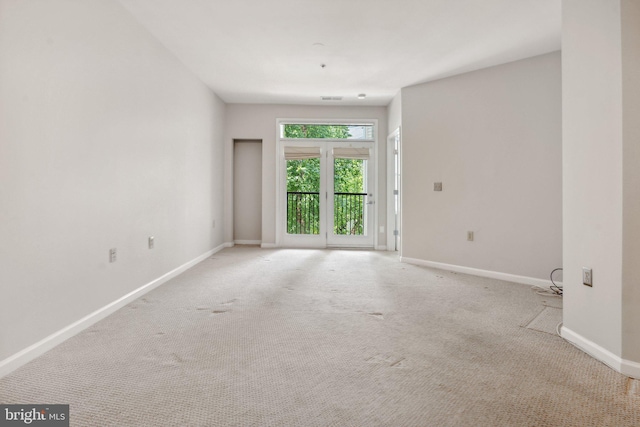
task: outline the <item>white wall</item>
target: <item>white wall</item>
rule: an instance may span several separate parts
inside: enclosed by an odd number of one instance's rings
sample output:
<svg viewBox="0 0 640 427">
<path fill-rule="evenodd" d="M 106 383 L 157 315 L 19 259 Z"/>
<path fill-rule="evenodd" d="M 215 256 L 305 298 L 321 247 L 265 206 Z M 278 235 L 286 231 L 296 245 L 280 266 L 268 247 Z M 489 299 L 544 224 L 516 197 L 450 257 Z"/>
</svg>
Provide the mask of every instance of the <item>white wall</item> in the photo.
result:
<svg viewBox="0 0 640 427">
<path fill-rule="evenodd" d="M 615 1 L 593 1 L 581 2 L 571 1 L 563 3 L 563 131 L 564 215 L 564 277 L 566 292 L 564 311 L 564 326 L 576 333 L 603 346 L 616 354 L 621 355 L 621 313 L 622 205 L 622 95 L 620 49 L 620 4 Z M 581 267 L 593 268 L 594 288 L 582 286 Z"/>
<path fill-rule="evenodd" d="M 623 244 L 623 289 L 622 312 L 623 323 L 622 332 L 622 357 L 640 364 L 640 269 L 640 187 L 640 31 L 640 2 L 633 0 L 622 0 L 621 5 L 622 34 L 621 43 L 622 50 L 623 116 L 623 140 L 624 146 L 623 171 L 624 187 L 623 185 L 624 202 L 623 219 L 624 223 Z"/>
<path fill-rule="evenodd" d="M 212 221 L 223 222 L 224 103 L 153 39 L 117 2 L 90 0 L 0 0 L 0 219 L 0 361 L 223 243 L 222 226 L 212 229 Z M 114 247 L 119 251 L 117 263 L 108 263 L 108 250 Z M 147 249 L 147 237 L 154 234 L 157 246 L 152 250 Z"/>
<path fill-rule="evenodd" d="M 403 89 L 401 94 L 403 183 L 402 190 L 402 256 L 407 258 L 547 280 L 551 269 L 562 266 L 562 164 L 561 141 L 561 68 L 560 53 L 556 52 Z M 434 182 L 443 182 L 443 192 L 432 191 Z M 467 231 L 474 231 L 475 241 L 467 242 Z"/>
<path fill-rule="evenodd" d="M 276 119 L 281 118 L 294 119 L 298 118 L 321 119 L 378 119 L 378 143 L 383 148 L 378 150 L 378 158 L 379 172 L 377 186 L 379 195 L 376 203 L 380 224 L 385 224 L 386 191 L 386 160 L 385 147 L 387 131 L 387 109 L 383 107 L 355 107 L 283 105 L 228 104 L 227 111 L 226 145 L 230 146 L 234 139 L 259 139 L 263 140 L 262 173 L 262 242 L 267 245 L 276 243 L 276 146 L 277 138 Z M 225 217 L 230 224 L 232 217 L 232 186 L 233 171 L 227 171 L 226 178 L 227 198 L 225 199 L 227 208 Z M 377 231 L 379 238 L 378 245 L 386 245 L 385 234 Z M 231 228 L 224 237 L 227 242 L 232 242 Z M 227 154 L 227 164 L 232 164 L 231 154 Z"/>
<path fill-rule="evenodd" d="M 563 127 L 564 223 L 564 277 L 565 291 L 563 335 L 595 356 L 623 372 L 638 377 L 640 372 L 640 275 L 637 271 L 640 254 L 640 172 L 640 131 L 638 120 L 640 113 L 640 83 L 637 78 L 640 70 L 640 3 L 629 0 L 564 0 L 563 5 Z M 593 287 L 583 286 L 581 276 L 582 266 L 593 269 Z"/>
</svg>

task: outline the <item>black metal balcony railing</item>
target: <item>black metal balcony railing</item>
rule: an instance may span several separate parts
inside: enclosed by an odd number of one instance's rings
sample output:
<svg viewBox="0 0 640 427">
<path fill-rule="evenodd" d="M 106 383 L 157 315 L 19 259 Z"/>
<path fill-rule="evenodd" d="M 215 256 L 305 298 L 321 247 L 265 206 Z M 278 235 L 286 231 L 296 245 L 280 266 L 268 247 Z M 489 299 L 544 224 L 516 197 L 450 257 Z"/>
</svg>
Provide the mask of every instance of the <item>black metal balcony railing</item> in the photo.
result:
<svg viewBox="0 0 640 427">
<path fill-rule="evenodd" d="M 287 234 L 319 234 L 320 210 L 318 192 L 287 192 Z M 357 193 L 335 192 L 334 197 L 334 235 L 364 235 L 364 210 L 366 193 Z"/>
<path fill-rule="evenodd" d="M 365 198 L 368 193 L 356 193 L 336 192 L 334 195 L 334 234 L 339 235 L 364 235 L 364 216 Z"/>
<path fill-rule="evenodd" d="M 319 192 L 287 192 L 287 234 L 319 234 L 319 224 L 320 220 L 319 203 Z"/>
</svg>

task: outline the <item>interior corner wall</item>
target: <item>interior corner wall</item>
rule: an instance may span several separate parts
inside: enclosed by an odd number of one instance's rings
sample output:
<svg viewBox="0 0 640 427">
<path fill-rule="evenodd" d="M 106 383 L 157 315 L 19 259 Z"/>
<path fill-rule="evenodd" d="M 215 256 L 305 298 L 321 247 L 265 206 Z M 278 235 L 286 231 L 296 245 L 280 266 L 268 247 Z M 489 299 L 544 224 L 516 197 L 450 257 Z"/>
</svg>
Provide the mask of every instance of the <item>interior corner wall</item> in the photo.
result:
<svg viewBox="0 0 640 427">
<path fill-rule="evenodd" d="M 562 156 L 561 125 L 561 59 L 559 51 L 406 88 L 401 91 L 402 125 L 402 255 L 407 258 L 547 280 L 551 270 L 562 266 Z M 442 182 L 443 191 L 434 191 L 434 182 Z M 474 241 L 467 241 L 467 231 L 474 231 Z"/>
<path fill-rule="evenodd" d="M 276 245 L 276 155 L 277 135 L 276 122 L 278 118 L 293 119 L 378 119 L 378 177 L 377 181 L 378 199 L 376 206 L 378 210 L 379 225 L 386 224 L 386 152 L 385 148 L 387 132 L 387 109 L 383 107 L 327 106 L 250 104 L 227 104 L 227 121 L 225 143 L 231 148 L 234 139 L 261 140 L 263 144 L 262 169 L 262 245 Z M 226 210 L 225 215 L 227 227 L 225 237 L 225 242 L 232 242 L 232 208 L 233 170 L 225 172 L 225 188 L 227 189 L 225 199 Z M 386 245 L 385 233 L 379 233 L 378 245 Z M 231 157 L 232 149 L 227 149 L 227 164 L 234 163 Z"/>
<path fill-rule="evenodd" d="M 224 243 L 221 226 L 212 229 L 213 220 L 222 225 L 225 104 L 180 63 L 126 12 L 118 2 L 97 0 L 0 0 L 0 237 L 0 362 L 20 351 Z M 117 248 L 117 262 L 109 263 L 109 248 Z M 155 249 L 148 249 L 148 236 L 155 236 Z"/>
<path fill-rule="evenodd" d="M 402 109 L 401 92 L 399 92 L 392 100 L 387 107 L 388 111 L 388 128 L 390 134 L 395 131 L 401 126 L 402 120 Z"/>
</svg>

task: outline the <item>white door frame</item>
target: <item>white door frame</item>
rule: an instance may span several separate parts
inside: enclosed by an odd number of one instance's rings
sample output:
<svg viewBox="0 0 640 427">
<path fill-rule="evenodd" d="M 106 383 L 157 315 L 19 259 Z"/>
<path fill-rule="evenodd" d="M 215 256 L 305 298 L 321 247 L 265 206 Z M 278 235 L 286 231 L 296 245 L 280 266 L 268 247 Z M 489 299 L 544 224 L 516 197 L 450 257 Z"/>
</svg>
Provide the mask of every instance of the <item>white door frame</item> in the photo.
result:
<svg viewBox="0 0 640 427">
<path fill-rule="evenodd" d="M 402 189 L 401 172 L 402 168 L 401 163 L 401 128 L 399 127 L 394 131 L 388 135 L 387 140 L 387 251 L 394 251 L 395 233 L 396 227 L 394 191 L 395 185 L 395 174 L 398 173 L 399 177 L 398 212 L 398 232 L 401 232 L 401 205 Z M 398 144 L 398 165 L 395 164 L 395 144 L 397 138 Z M 401 255 L 401 243 L 398 248 L 398 255 Z M 395 170 L 398 166 L 398 171 Z"/>
<path fill-rule="evenodd" d="M 376 170 L 374 166 L 376 162 L 375 155 L 370 143 L 344 142 L 329 142 L 330 148 L 345 146 L 370 149 L 370 156 L 367 165 L 365 180 L 367 193 L 371 195 L 365 197 L 366 234 L 365 236 L 337 235 L 332 233 L 335 215 L 334 211 L 335 207 L 334 188 L 329 181 L 333 184 L 334 173 L 334 158 L 329 148 L 327 151 L 326 187 L 327 229 L 327 247 L 352 247 L 375 248 L 376 214 L 375 204 L 376 200 L 375 193 Z"/>
<path fill-rule="evenodd" d="M 303 146 L 321 146 L 321 169 L 327 160 L 327 150 L 334 146 L 329 143 L 339 142 L 355 145 L 364 142 L 370 145 L 371 155 L 369 166 L 373 173 L 373 177 L 368 183 L 368 192 L 373 194 L 373 200 L 378 201 L 377 177 L 378 123 L 378 119 L 294 119 L 278 118 L 276 122 L 276 209 L 276 247 L 297 247 L 320 248 L 328 247 L 326 235 L 319 239 L 315 236 L 305 235 L 306 236 L 297 235 L 295 240 L 288 239 L 286 235 L 286 202 L 283 202 L 286 191 L 286 162 L 284 158 L 284 147 L 295 141 L 296 145 Z M 373 141 L 328 139 L 302 139 L 294 140 L 281 138 L 281 124 L 305 124 L 366 124 L 374 126 Z M 331 247 L 362 247 L 375 248 L 378 244 L 378 236 L 376 232 L 378 221 L 378 210 L 374 203 L 370 220 L 371 226 L 370 232 L 373 238 L 373 243 L 362 246 L 356 243 L 340 245 L 331 245 Z M 326 180 L 321 180 L 320 195 L 327 194 Z M 324 220 L 324 232 L 328 232 L 327 227 L 328 222 L 321 209 L 321 228 Z"/>
<path fill-rule="evenodd" d="M 316 235 L 308 234 L 289 235 L 286 231 L 287 229 L 286 222 L 287 218 L 286 203 L 287 188 L 286 165 L 286 161 L 284 157 L 284 148 L 287 144 L 281 143 L 278 150 L 279 156 L 277 162 L 277 190 L 278 198 L 276 203 L 277 215 L 276 219 L 279 226 L 280 231 L 276 237 L 280 239 L 277 245 L 287 247 L 316 248 L 324 248 L 327 246 L 325 233 L 327 228 L 327 209 L 320 209 L 319 214 L 319 225 L 320 233 Z M 321 174 L 319 194 L 320 199 L 319 202 L 320 206 L 324 206 L 321 196 L 327 192 L 327 183 L 322 171 L 326 169 L 327 155 L 327 149 L 325 145 L 320 145 L 320 168 Z M 318 144 L 310 141 L 304 141 L 295 145 L 299 147 L 318 147 Z"/>
</svg>

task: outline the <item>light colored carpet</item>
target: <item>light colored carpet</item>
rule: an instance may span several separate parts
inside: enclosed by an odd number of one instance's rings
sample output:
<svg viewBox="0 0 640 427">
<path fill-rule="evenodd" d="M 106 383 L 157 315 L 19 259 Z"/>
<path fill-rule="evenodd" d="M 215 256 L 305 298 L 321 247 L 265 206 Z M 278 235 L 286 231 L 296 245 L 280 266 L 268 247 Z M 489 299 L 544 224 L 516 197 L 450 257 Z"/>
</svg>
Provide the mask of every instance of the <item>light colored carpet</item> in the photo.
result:
<svg viewBox="0 0 640 427">
<path fill-rule="evenodd" d="M 562 322 L 562 310 L 559 308 L 544 306 L 540 312 L 536 316 L 536 317 L 526 324 L 527 328 L 552 334 L 557 334 L 559 324 Z"/>
<path fill-rule="evenodd" d="M 70 403 L 72 426 L 582 426 L 640 426 L 640 395 L 637 384 L 579 351 L 558 336 L 528 328 L 550 304 L 526 286 L 403 264 L 391 253 L 363 251 L 277 250 L 238 247 L 224 250 L 8 376 L 0 380 L 0 403 Z"/>
</svg>

